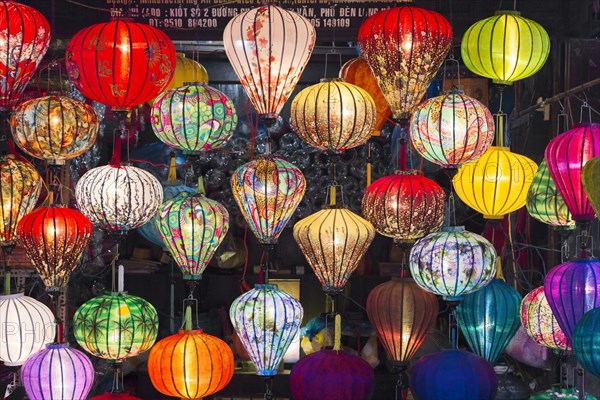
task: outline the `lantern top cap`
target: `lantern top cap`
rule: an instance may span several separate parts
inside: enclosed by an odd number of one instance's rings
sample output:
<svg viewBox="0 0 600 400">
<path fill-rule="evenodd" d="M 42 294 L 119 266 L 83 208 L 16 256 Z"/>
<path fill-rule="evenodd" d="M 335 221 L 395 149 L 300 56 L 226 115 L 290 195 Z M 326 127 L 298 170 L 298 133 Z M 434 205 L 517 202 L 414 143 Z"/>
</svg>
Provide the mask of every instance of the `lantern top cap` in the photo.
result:
<svg viewBox="0 0 600 400">
<path fill-rule="evenodd" d="M 275 284 L 256 284 L 255 287 L 255 289 L 260 290 L 278 290 L 278 286 Z"/>
<path fill-rule="evenodd" d="M 110 20 L 110 22 L 120 22 L 133 23 L 135 22 L 133 18 L 132 17 L 124 16 L 120 16 L 116 15 L 118 16 L 112 16 Z"/>
<path fill-rule="evenodd" d="M 511 151 L 509 147 L 503 146 L 491 146 L 488 148 L 488 152 L 492 151 L 504 151 L 509 152 Z"/>
<path fill-rule="evenodd" d="M 24 293 L 20 292 L 21 293 L 17 293 L 8 295 L 1 295 L 0 297 L 0 301 L 10 300 L 23 297 L 25 296 Z"/>
<path fill-rule="evenodd" d="M 202 81 L 192 81 L 190 82 L 183 82 L 183 87 L 192 86 L 199 86 L 206 87 L 207 85 L 207 83 Z"/>
<path fill-rule="evenodd" d="M 178 332 L 178 334 L 185 335 L 193 335 L 204 334 L 204 331 L 201 329 L 192 329 L 188 330 L 184 329 L 180 329 Z"/>
<path fill-rule="evenodd" d="M 347 82 L 343 79 L 338 77 L 334 77 L 332 78 L 322 78 L 320 79 L 320 83 L 324 83 L 339 82 Z"/>
<path fill-rule="evenodd" d="M 51 349 L 69 348 L 70 346 L 69 347 L 68 343 L 51 343 L 46 345 L 46 348 Z"/>
<path fill-rule="evenodd" d="M 515 10 L 499 10 L 495 12 L 495 15 L 511 15 L 520 16 L 521 14 L 519 11 Z"/>
<path fill-rule="evenodd" d="M 582 128 L 591 128 L 600 129 L 600 123 L 586 122 L 584 122 L 574 123 L 571 129 Z"/>
<path fill-rule="evenodd" d="M 445 226 L 447 227 L 442 227 L 441 230 L 443 232 L 463 232 L 465 231 L 465 227 L 463 226 Z"/>
<path fill-rule="evenodd" d="M 590 257 L 588 258 L 580 258 L 574 259 L 568 262 L 569 263 L 588 264 L 586 263 L 594 262 L 598 263 L 598 259 L 594 257 Z"/>
<path fill-rule="evenodd" d="M 423 175 L 421 171 L 413 169 L 409 169 L 407 170 L 398 170 L 394 171 L 394 175 L 406 175 L 421 176 Z"/>
</svg>

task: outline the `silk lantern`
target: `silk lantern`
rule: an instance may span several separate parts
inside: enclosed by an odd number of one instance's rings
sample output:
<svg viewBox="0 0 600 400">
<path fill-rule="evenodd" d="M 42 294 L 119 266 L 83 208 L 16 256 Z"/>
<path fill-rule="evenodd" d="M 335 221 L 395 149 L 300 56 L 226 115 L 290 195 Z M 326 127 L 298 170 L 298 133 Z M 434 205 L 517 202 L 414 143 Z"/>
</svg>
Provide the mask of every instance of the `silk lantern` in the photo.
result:
<svg viewBox="0 0 600 400">
<path fill-rule="evenodd" d="M 596 215 L 600 215 L 600 191 L 597 186 L 597 182 L 596 182 L 600 172 L 600 156 L 592 159 L 583 167 L 582 172 L 581 179 L 584 189 L 589 200 L 593 208 L 596 213 Z"/>
<path fill-rule="evenodd" d="M 533 179 L 533 181 L 527 195 L 526 202 L 527 211 L 532 217 L 541 222 L 551 226 L 558 230 L 571 230 L 575 228 L 575 223 L 562 197 L 558 191 L 554 182 L 551 177 L 545 161 L 543 161 L 540 165 Z"/>
<path fill-rule="evenodd" d="M 379 11 L 365 20 L 361 26 L 358 35 L 358 45 L 363 56 L 367 61 L 392 111 L 394 118 L 398 120 L 408 119 L 424 95 L 430 83 L 445 59 L 452 43 L 452 29 L 449 22 L 441 15 L 435 12 L 409 5 L 402 6 Z"/>
<path fill-rule="evenodd" d="M 521 323 L 529 337 L 542 346 L 557 350 L 570 350 L 571 347 L 564 333 L 560 327 L 550 307 L 545 295 L 543 287 L 538 287 L 527 294 L 523 299 L 521 305 Z"/>
<path fill-rule="evenodd" d="M 557 399 L 566 400 L 578 400 L 582 398 L 578 389 L 569 385 L 569 386 L 558 383 L 559 384 L 554 384 L 548 389 L 544 391 L 538 392 L 530 396 L 528 400 L 553 400 Z M 582 397 L 586 400 L 596 400 L 598 398 L 586 392 Z"/>
<path fill-rule="evenodd" d="M 203 65 L 202 65 L 193 59 L 187 58 L 185 53 L 176 52 L 176 63 L 172 79 L 165 88 L 164 91 L 175 89 L 190 83 L 195 82 L 209 84 L 209 79 L 208 73 L 206 70 Z M 156 100 L 154 99 L 148 102 L 151 107 Z"/>
<path fill-rule="evenodd" d="M 596 308 L 589 311 L 585 314 L 577 324 L 574 332 L 572 345 L 577 359 L 586 371 L 590 372 L 596 375 L 600 375 L 600 309 Z"/>
</svg>

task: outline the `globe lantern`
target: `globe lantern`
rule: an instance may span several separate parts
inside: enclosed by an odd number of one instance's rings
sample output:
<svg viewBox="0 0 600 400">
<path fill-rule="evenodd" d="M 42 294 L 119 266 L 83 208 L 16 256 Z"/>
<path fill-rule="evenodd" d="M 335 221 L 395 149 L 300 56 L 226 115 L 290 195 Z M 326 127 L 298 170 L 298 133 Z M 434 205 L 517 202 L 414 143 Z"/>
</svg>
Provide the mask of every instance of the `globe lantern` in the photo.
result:
<svg viewBox="0 0 600 400">
<path fill-rule="evenodd" d="M 411 119 L 410 128 L 410 140 L 415 150 L 426 159 L 445 168 L 454 169 L 467 162 L 473 161 L 482 156 L 492 143 L 494 138 L 494 121 L 492 115 L 485 105 L 473 98 L 466 96 L 460 91 L 453 91 L 448 94 L 432 98 L 417 107 Z"/>
<path fill-rule="evenodd" d="M 493 220 L 502 219 L 504 215 L 517 210 L 525 205 L 527 194 L 538 167 L 532 160 L 524 156 L 511 152 L 508 147 L 491 146 L 477 161 L 464 164 L 453 178 L 453 186 L 459 198 L 471 208 L 483 214 L 485 219 Z"/>
<path fill-rule="evenodd" d="M 226 54 L 240 82 L 257 113 L 267 125 L 272 125 L 276 120 L 283 106 L 294 89 L 312 53 L 317 33 L 309 20 L 298 14 L 271 4 L 266 5 L 238 14 L 229 21 L 224 30 L 223 39 Z"/>
<path fill-rule="evenodd" d="M 596 375 L 600 375 L 600 309 L 596 308 L 589 311 L 585 314 L 577 324 L 575 328 L 572 345 L 578 360 L 585 370 Z"/>
<path fill-rule="evenodd" d="M 596 213 L 596 215 L 600 215 L 600 191 L 597 186 L 597 180 L 600 173 L 600 157 L 596 157 L 588 161 L 582 170 L 581 180 L 586 194 L 593 208 Z"/>
<path fill-rule="evenodd" d="M 550 307 L 545 295 L 543 287 L 538 287 L 526 295 L 523 299 L 521 305 L 521 322 L 527 334 L 537 343 L 542 346 L 557 350 L 570 350 L 571 347 L 564 333 L 560 327 Z"/>
<path fill-rule="evenodd" d="M 243 294 L 234 300 L 229 311 L 230 319 L 244 347 L 257 370 L 257 374 L 263 376 L 272 376 L 277 374 L 278 367 L 300 327 L 304 312 L 302 306 L 298 300 L 271 284 L 257 284 L 255 288 Z"/>
<path fill-rule="evenodd" d="M 208 73 L 202 65 L 193 59 L 187 58 L 185 53 L 176 52 L 176 64 L 172 79 L 164 90 L 165 91 L 178 88 L 192 82 L 208 84 L 209 80 Z M 154 103 L 155 99 L 153 99 L 148 102 L 151 107 Z"/>
<path fill-rule="evenodd" d="M 496 272 L 497 254 L 492 244 L 482 236 L 467 231 L 461 226 L 443 227 L 439 232 L 432 233 L 417 241 L 412 247 L 409 258 L 409 263 L 411 274 L 417 284 L 425 290 L 444 297 L 444 299 L 454 301 L 460 300 L 462 296 L 480 289 L 489 283 L 494 277 Z"/>
<path fill-rule="evenodd" d="M 72 83 L 85 97 L 111 107 L 115 111 L 128 111 L 133 107 L 153 99 L 167 87 L 173 75 L 175 60 L 175 50 L 173 44 L 167 35 L 159 29 L 126 19 L 116 19 L 109 22 L 96 24 L 85 28 L 74 35 L 67 46 L 65 59 L 67 72 Z"/>
<path fill-rule="evenodd" d="M 430 83 L 445 59 L 452 43 L 452 29 L 449 22 L 441 15 L 435 12 L 409 5 L 402 6 L 379 11 L 365 20 L 361 26 L 358 35 L 358 45 L 363 56 L 367 61 L 392 111 L 394 118 L 398 120 L 408 119 L 424 95 Z"/>
<path fill-rule="evenodd" d="M 516 81 L 529 77 L 539 71 L 546 62 L 550 49 L 550 42 L 548 34 L 543 27 L 534 21 L 520 16 L 518 11 L 498 11 L 496 15 L 479 21 L 472 25 L 465 33 L 461 42 L 461 52 L 463 61 L 468 69 L 478 75 L 492 79 L 494 83 L 509 85 Z"/>
<path fill-rule="evenodd" d="M 16 144 L 27 154 L 40 159 L 48 160 L 50 164 L 62 165 L 68 159 L 74 158 L 86 152 L 95 143 L 99 126 L 98 117 L 93 107 L 83 102 L 64 96 L 48 96 L 22 102 L 14 111 L 11 118 L 11 131 Z"/>
<path fill-rule="evenodd" d="M 0 296 L 0 310 L 3 328 L 0 332 L 0 360 L 7 366 L 20 366 L 32 355 L 39 351 L 54 340 L 56 332 L 55 318 L 52 312 L 47 306 L 33 298 L 20 293 Z"/>
</svg>

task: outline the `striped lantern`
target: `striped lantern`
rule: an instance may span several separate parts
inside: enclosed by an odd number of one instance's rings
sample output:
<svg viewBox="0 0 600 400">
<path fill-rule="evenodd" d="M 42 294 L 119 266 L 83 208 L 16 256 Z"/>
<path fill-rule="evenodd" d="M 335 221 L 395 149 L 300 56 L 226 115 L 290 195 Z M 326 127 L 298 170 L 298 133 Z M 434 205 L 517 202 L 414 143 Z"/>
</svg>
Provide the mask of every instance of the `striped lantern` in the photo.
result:
<svg viewBox="0 0 600 400">
<path fill-rule="evenodd" d="M 521 303 L 521 323 L 528 335 L 537 343 L 542 346 L 557 350 L 570 350 L 571 347 L 564 333 L 560 327 L 550 307 L 545 295 L 543 287 L 538 287 L 527 294 L 523 299 Z"/>
</svg>

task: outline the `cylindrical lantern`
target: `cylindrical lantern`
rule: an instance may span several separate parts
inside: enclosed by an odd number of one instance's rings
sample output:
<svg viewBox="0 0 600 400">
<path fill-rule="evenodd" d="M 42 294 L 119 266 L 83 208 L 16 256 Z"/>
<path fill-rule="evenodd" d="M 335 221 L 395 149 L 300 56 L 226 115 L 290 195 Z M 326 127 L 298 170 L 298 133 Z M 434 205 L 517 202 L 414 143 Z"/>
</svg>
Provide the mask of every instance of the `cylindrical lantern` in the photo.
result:
<svg viewBox="0 0 600 400">
<path fill-rule="evenodd" d="M 432 98 L 418 106 L 411 119 L 410 132 L 410 140 L 416 151 L 426 159 L 445 168 L 457 168 L 464 163 L 476 160 L 483 155 L 492 143 L 494 138 L 494 121 L 492 115 L 485 105 L 473 98 L 466 96 L 460 91 L 453 91 L 448 94 Z"/>
<path fill-rule="evenodd" d="M 600 215 L 600 189 L 598 186 L 598 179 L 600 176 L 600 156 L 592 159 L 583 167 L 582 171 L 581 180 L 586 194 L 597 216 Z"/>
<path fill-rule="evenodd" d="M 373 224 L 378 233 L 393 238 L 397 244 L 410 243 L 442 227 L 445 215 L 444 203 L 446 197 L 444 191 L 436 182 L 423 176 L 419 171 L 414 170 L 402 171 L 398 170 L 392 175 L 383 177 L 372 183 L 366 190 L 362 202 L 362 210 L 364 217 Z"/>
<path fill-rule="evenodd" d="M 545 295 L 543 287 L 538 287 L 526 295 L 523 299 L 521 305 L 521 322 L 526 332 L 536 343 L 549 348 L 557 350 L 570 350 L 571 347 L 564 333 L 560 327 L 550 307 Z"/>
<path fill-rule="evenodd" d="M 241 84 L 259 116 L 268 124 L 274 122 L 286 101 L 294 89 L 311 55 L 316 40 L 316 32 L 309 20 L 292 11 L 267 3 L 266 5 L 238 14 L 229 21 L 224 30 L 223 39 L 226 54 Z"/>
<path fill-rule="evenodd" d="M 0 315 L 2 315 L 2 328 L 0 332 L 0 360 L 7 366 L 20 366 L 31 356 L 53 341 L 56 333 L 55 318 L 52 312 L 47 306 L 31 297 L 26 296 L 22 293 L 13 294 L 0 297 Z"/>
<path fill-rule="evenodd" d="M 67 72 L 71 81 L 82 94 L 88 98 L 111 107 L 116 111 L 124 111 L 153 99 L 165 89 L 172 78 L 175 64 L 175 50 L 173 44 L 167 35 L 159 29 L 126 19 L 116 19 L 109 22 L 95 24 L 85 28 L 74 35 L 67 46 L 65 59 Z"/>
<path fill-rule="evenodd" d="M 98 117 L 92 106 L 80 101 L 64 96 L 48 96 L 23 102 L 14 111 L 11 118 L 11 131 L 16 144 L 26 153 L 34 157 L 46 160 L 51 164 L 63 165 L 66 160 L 74 158 L 84 153 L 95 143 L 99 126 Z"/>
<path fill-rule="evenodd" d="M 521 17 L 519 11 L 508 11 L 504 10 L 496 12 L 496 15 L 479 21 L 472 25 L 465 33 L 462 39 L 461 50 L 462 58 L 467 68 L 478 75 L 493 79 L 494 83 L 509 84 L 528 77 L 539 71 L 546 62 L 550 49 L 550 42 L 548 34 L 543 27 L 533 20 Z"/>
<path fill-rule="evenodd" d="M 600 375 L 600 309 L 596 308 L 587 312 L 576 325 L 574 333 L 572 345 L 578 360 L 586 371 L 590 372 L 596 375 Z"/>
<path fill-rule="evenodd" d="M 388 357 L 391 361 L 400 365 L 404 365 L 409 362 L 423 342 L 436 321 L 438 312 L 438 301 L 434 294 L 424 291 L 411 279 L 392 278 L 392 280 L 377 286 L 369 293 L 366 306 L 368 318 L 376 331 L 379 339 L 386 351 Z"/>
<path fill-rule="evenodd" d="M 452 29 L 449 22 L 441 15 L 435 12 L 409 5 L 404 5 L 378 12 L 365 20 L 359 29 L 358 42 L 362 55 L 367 61 L 396 119 L 408 119 L 425 93 L 431 81 L 444 61 L 452 43 Z"/>
<path fill-rule="evenodd" d="M 209 79 L 208 73 L 206 70 L 203 65 L 202 65 L 193 59 L 187 58 L 185 53 L 176 52 L 176 64 L 172 79 L 164 90 L 165 91 L 172 89 L 175 89 L 190 83 L 195 82 L 209 84 Z M 156 100 L 153 99 L 148 102 L 151 107 Z"/>
<path fill-rule="evenodd" d="M 86 399 L 92 387 L 95 375 L 93 365 L 87 356 L 81 351 L 71 348 L 66 344 L 49 344 L 42 350 L 27 359 L 21 370 L 21 380 L 30 400 L 54 400 L 77 399 Z"/>
<path fill-rule="evenodd" d="M 464 230 L 463 226 L 455 226 L 451 227 L 444 227 L 441 231 L 432 233 L 417 241 L 411 249 L 409 263 L 411 274 L 419 286 L 425 290 L 444 297 L 445 300 L 459 301 L 462 296 L 480 289 L 486 285 L 494 278 L 496 271 L 497 255 L 493 245 L 484 237 Z"/>
<path fill-rule="evenodd" d="M 519 209 L 525 205 L 528 191 L 538 167 L 536 163 L 527 157 L 512 152 L 506 147 L 491 146 L 482 157 L 476 161 L 465 164 L 459 169 L 452 182 L 455 190 L 459 198 L 470 207 L 483 214 L 485 219 L 502 219 L 504 215 Z"/>
<path fill-rule="evenodd" d="M 279 364 L 298 331 L 302 321 L 304 311 L 300 302 L 290 295 L 277 288 L 277 285 L 267 284 L 259 284 L 253 289 L 243 294 L 234 300 L 229 311 L 230 319 L 245 349 L 248 353 L 257 370 L 257 374 L 263 376 L 271 376 L 276 375 Z"/>
</svg>

